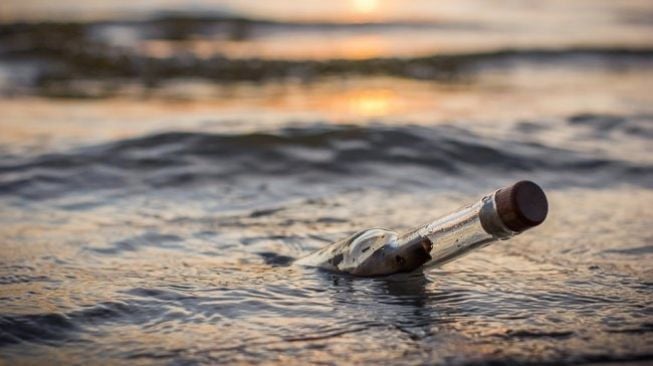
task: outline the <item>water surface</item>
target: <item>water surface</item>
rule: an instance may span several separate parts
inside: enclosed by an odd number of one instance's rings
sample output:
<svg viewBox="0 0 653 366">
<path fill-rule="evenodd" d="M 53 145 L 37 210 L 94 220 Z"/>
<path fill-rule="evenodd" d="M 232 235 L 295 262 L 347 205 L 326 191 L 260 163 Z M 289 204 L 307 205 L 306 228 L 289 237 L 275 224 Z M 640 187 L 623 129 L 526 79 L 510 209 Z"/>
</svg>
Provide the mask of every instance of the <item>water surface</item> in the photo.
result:
<svg viewBox="0 0 653 366">
<path fill-rule="evenodd" d="M 544 2 L 539 11 L 470 2 L 444 5 L 436 15 L 430 5 L 414 0 L 397 13 L 392 2 L 356 1 L 325 10 L 316 3 L 293 12 L 257 7 L 247 2 L 222 2 L 221 10 L 204 19 L 171 1 L 150 8 L 124 4 L 131 15 L 90 11 L 86 2 L 73 7 L 84 22 L 16 23 L 40 17 L 28 4 L 12 3 L 0 34 L 0 233 L 0 361 L 8 364 L 47 363 L 245 363 L 538 364 L 647 363 L 653 361 L 653 158 L 650 152 L 653 141 L 653 32 L 645 16 L 653 11 L 646 2 Z M 404 230 L 440 216 L 520 178 L 539 182 L 550 196 L 550 216 L 542 226 L 430 271 L 365 279 L 291 265 L 293 260 L 362 228 L 381 226 Z M 185 10 L 183 22 L 160 10 Z M 62 2 L 38 8 L 53 15 Z M 305 45 L 328 39 L 309 50 Z M 369 36 L 382 40 L 378 48 Z"/>
</svg>

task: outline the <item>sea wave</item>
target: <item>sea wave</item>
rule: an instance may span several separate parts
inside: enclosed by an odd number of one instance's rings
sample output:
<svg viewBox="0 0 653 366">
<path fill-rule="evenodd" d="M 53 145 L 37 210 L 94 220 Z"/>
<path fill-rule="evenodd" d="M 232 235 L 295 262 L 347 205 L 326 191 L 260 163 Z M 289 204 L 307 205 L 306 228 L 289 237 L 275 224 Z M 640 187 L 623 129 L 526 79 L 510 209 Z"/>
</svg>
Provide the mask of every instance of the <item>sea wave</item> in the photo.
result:
<svg viewBox="0 0 653 366">
<path fill-rule="evenodd" d="M 188 78 L 218 82 L 303 80 L 308 81 L 323 77 L 346 76 L 387 76 L 444 82 L 469 82 L 482 70 L 514 66 L 515 64 L 558 65 L 583 65 L 600 63 L 609 68 L 625 68 L 630 67 L 649 68 L 653 63 L 653 48 L 606 48 L 512 49 L 454 54 L 437 54 L 425 57 L 401 58 L 375 58 L 359 60 L 341 59 L 319 60 L 281 60 L 256 58 L 240 59 L 219 55 L 207 58 L 186 54 L 164 58 L 147 57 L 105 47 L 101 44 L 84 47 L 75 46 L 69 49 L 53 42 L 56 46 L 35 46 L 27 51 L 9 52 L 3 58 L 10 60 L 19 60 L 35 66 L 11 83 L 23 83 L 14 89 L 50 97 L 108 97 L 121 92 L 121 85 L 129 85 L 135 82 L 148 88 L 155 88 L 165 81 Z M 89 88 L 88 81 L 100 83 L 99 87 Z"/>
<path fill-rule="evenodd" d="M 358 75 L 367 76 L 385 75 L 412 79 L 445 81 L 469 81 L 480 71 L 500 67 L 511 67 L 517 64 L 556 65 L 603 65 L 610 68 L 649 67 L 653 66 L 653 48 L 649 45 L 588 45 L 580 44 L 521 47 L 507 46 L 477 47 L 464 51 L 423 53 L 419 56 L 398 57 L 392 54 L 358 58 L 341 58 L 337 55 L 320 59 L 283 59 L 258 56 L 236 57 L 220 47 L 210 56 L 197 54 L 183 46 L 170 55 L 156 57 L 142 52 L 143 46 L 124 46 L 102 36 L 102 29 L 113 26 L 125 26 L 136 27 L 139 39 L 155 39 L 173 42 L 192 40 L 193 35 L 209 32 L 211 37 L 241 40 L 237 35 L 212 34 L 216 32 L 237 32 L 248 27 L 281 27 L 290 33 L 310 28 L 319 33 L 326 28 L 361 30 L 369 28 L 373 31 L 403 26 L 409 29 L 470 27 L 477 32 L 473 25 L 426 23 L 339 24 L 301 23 L 281 23 L 235 18 L 199 18 L 179 19 L 172 17 L 133 23 L 126 22 L 68 23 L 30 23 L 0 24 L 0 61 L 8 76 L 4 93 L 14 94 L 20 92 L 61 97 L 102 97 L 116 94 L 124 84 L 136 83 L 148 88 L 153 88 L 168 80 L 190 78 L 216 82 L 300 80 L 309 81 L 321 77 Z M 101 88 L 90 88 L 88 84 L 77 85 L 81 82 L 93 81 L 100 83 Z"/>
<path fill-rule="evenodd" d="M 586 183 L 606 186 L 616 183 L 630 183 L 647 187 L 653 186 L 653 166 L 646 161 L 630 160 L 603 153 L 594 153 L 526 140 L 483 136 L 464 128 L 447 125 L 433 127 L 376 125 L 368 127 L 354 126 L 320 126 L 282 129 L 276 132 L 235 134 L 219 134 L 184 132 L 166 132 L 29 158 L 5 158 L 0 165 L 0 194 L 43 199 L 81 190 L 178 187 L 207 184 L 235 184 L 249 180 L 291 180 L 298 184 L 343 184 L 347 183 L 397 186 L 409 182 L 433 185 L 436 177 L 496 177 L 505 174 L 536 173 L 550 180 L 577 184 Z M 590 119 L 594 135 L 612 133 L 615 129 L 647 139 L 647 119 L 622 118 L 598 115 L 579 115 L 568 118 L 569 125 L 588 124 Z"/>
</svg>

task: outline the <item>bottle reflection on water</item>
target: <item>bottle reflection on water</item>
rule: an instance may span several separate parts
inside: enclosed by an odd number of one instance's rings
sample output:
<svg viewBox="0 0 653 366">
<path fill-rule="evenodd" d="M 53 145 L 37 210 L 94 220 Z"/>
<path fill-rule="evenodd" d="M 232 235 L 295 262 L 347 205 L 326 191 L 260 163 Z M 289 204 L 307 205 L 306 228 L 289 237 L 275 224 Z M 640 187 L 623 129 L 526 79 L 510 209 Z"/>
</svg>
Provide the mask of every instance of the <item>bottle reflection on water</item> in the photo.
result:
<svg viewBox="0 0 653 366">
<path fill-rule="evenodd" d="M 545 194 L 537 184 L 529 181 L 521 181 L 485 196 L 477 202 L 434 221 L 403 234 L 383 228 L 373 228 L 360 231 L 345 239 L 338 241 L 296 261 L 300 265 L 323 268 L 329 270 L 348 273 L 359 276 L 377 276 L 412 271 L 423 266 L 435 266 L 451 261 L 475 249 L 480 248 L 496 240 L 505 240 L 540 224 L 545 220 L 548 210 L 548 204 Z"/>
</svg>

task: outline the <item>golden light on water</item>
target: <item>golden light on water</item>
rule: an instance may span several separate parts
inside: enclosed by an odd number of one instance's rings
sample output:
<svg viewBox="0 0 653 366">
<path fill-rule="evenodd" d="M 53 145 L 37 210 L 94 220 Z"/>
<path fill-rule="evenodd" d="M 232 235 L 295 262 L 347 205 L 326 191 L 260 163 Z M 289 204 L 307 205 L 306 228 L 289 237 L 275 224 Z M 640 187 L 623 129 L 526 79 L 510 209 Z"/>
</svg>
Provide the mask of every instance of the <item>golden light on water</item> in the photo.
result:
<svg viewBox="0 0 653 366">
<path fill-rule="evenodd" d="M 379 9 L 380 4 L 378 0 L 352 0 L 352 7 L 355 12 L 359 14 L 369 14 L 374 12 Z"/>
<path fill-rule="evenodd" d="M 357 115 L 368 117 L 376 117 L 383 116 L 389 113 L 393 106 L 393 102 L 397 102 L 396 97 L 390 90 L 380 89 L 371 89 L 356 92 L 349 95 L 347 99 L 349 110 Z"/>
<path fill-rule="evenodd" d="M 283 39 L 278 39 L 265 41 L 253 40 L 244 42 L 240 41 L 201 39 L 186 41 L 174 41 L 155 39 L 143 41 L 139 46 L 139 50 L 142 54 L 156 58 L 168 58 L 184 52 L 189 52 L 200 58 L 209 58 L 219 54 L 226 54 L 233 58 L 255 58 L 260 57 L 278 59 L 302 59 L 321 60 L 337 58 L 355 60 L 379 57 L 389 52 L 390 44 L 381 36 L 370 34 L 364 34 L 326 39 L 317 43 L 313 37 L 297 37 L 291 42 L 287 42 Z"/>
<path fill-rule="evenodd" d="M 380 37 L 372 35 L 362 35 L 360 36 L 352 37 L 343 41 L 333 52 L 339 57 L 351 59 L 366 59 L 380 56 L 387 46 L 383 44 L 383 41 Z M 319 54 L 319 52 L 315 52 L 315 54 Z M 329 56 L 325 54 L 325 56 Z"/>
</svg>

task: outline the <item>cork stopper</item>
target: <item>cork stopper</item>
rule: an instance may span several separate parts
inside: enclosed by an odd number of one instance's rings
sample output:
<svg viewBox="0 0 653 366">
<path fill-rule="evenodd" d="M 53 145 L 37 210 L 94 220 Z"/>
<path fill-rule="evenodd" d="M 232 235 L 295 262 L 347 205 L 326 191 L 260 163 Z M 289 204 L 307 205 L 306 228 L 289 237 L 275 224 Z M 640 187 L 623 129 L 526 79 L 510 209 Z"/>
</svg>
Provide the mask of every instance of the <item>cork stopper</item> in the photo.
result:
<svg viewBox="0 0 653 366">
<path fill-rule="evenodd" d="M 529 181 L 520 181 L 510 186 L 503 188 L 496 192 L 495 196 L 495 200 L 499 217 L 505 226 L 511 230 L 516 232 L 520 232 L 536 226 L 542 223 L 546 218 L 548 211 L 548 204 L 546 196 L 542 189 L 536 183 Z"/>
</svg>

